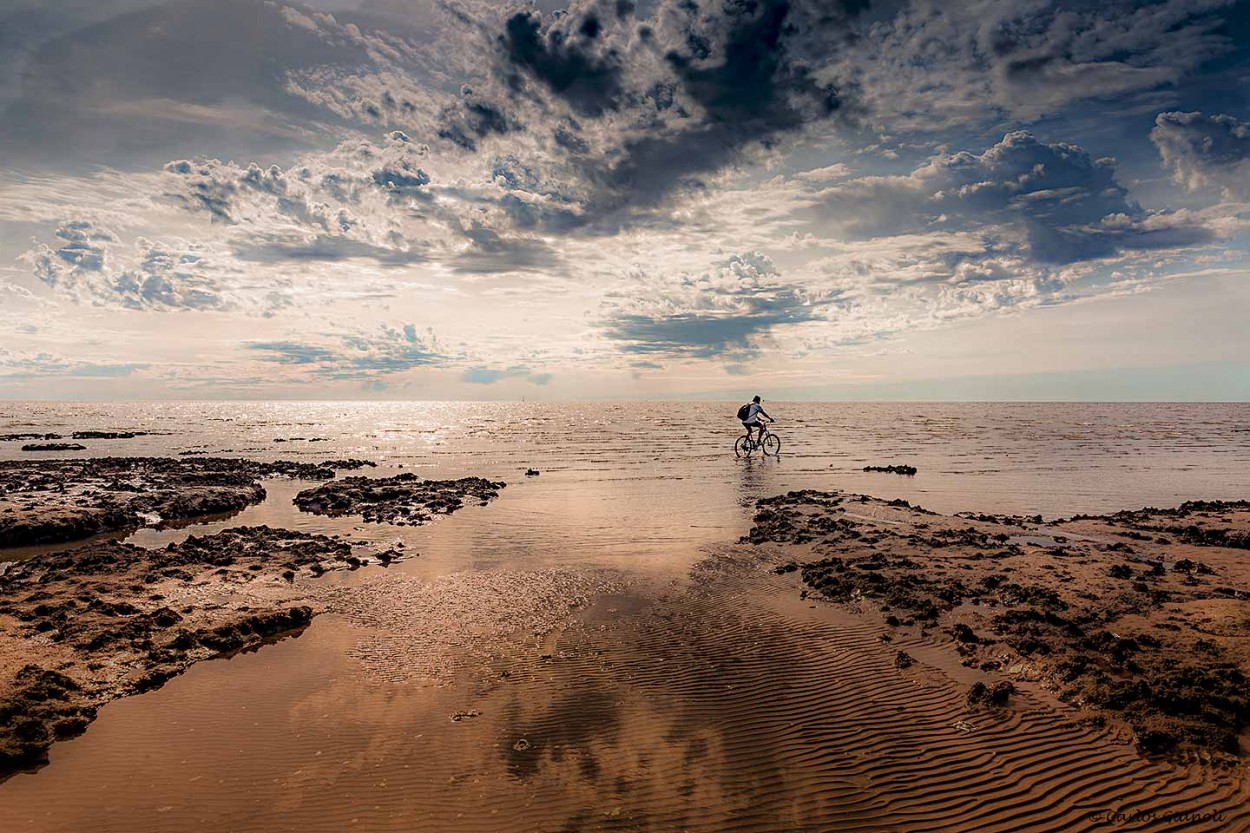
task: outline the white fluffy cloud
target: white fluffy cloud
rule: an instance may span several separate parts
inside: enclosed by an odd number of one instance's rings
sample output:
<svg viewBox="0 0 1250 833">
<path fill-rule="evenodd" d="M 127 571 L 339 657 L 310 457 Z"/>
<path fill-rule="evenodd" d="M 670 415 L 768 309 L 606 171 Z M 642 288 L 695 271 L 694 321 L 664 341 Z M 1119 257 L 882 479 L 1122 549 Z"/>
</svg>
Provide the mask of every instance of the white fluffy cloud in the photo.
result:
<svg viewBox="0 0 1250 833">
<path fill-rule="evenodd" d="M 38 242 L 25 256 L 38 279 L 59 293 L 79 301 L 105 306 L 118 306 L 134 309 L 229 309 L 237 304 L 223 290 L 211 264 L 211 253 L 201 244 L 184 241 L 156 242 L 140 237 L 130 246 L 124 246 L 117 235 L 88 221 L 77 220 L 64 223 L 55 231 L 59 242 L 53 246 Z"/>
<path fill-rule="evenodd" d="M 1165 166 L 1171 170 L 1177 182 L 1192 191 L 1210 190 L 1220 194 L 1226 199 L 1250 199 L 1250 123 L 1225 114 L 1206 116 L 1197 112 L 1166 112 L 1158 115 L 1150 136 L 1159 151 Z"/>
</svg>

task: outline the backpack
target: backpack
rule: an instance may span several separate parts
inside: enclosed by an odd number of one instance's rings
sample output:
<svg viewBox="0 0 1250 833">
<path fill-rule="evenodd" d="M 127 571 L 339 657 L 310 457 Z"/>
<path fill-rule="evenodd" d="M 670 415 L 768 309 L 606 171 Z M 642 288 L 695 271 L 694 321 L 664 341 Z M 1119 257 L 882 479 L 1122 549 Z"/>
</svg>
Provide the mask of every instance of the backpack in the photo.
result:
<svg viewBox="0 0 1250 833">
<path fill-rule="evenodd" d="M 750 410 L 750 402 L 740 407 L 737 412 L 737 417 L 739 421 L 744 421 L 749 418 Z"/>
</svg>

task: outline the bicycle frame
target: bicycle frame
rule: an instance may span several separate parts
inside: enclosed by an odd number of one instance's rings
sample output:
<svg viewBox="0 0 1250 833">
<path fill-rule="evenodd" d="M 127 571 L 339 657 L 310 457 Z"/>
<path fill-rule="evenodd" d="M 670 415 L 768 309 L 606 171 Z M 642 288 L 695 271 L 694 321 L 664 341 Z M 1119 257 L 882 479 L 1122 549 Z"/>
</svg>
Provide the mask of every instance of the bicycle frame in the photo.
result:
<svg viewBox="0 0 1250 833">
<path fill-rule="evenodd" d="M 747 434 L 747 440 L 750 445 L 751 450 L 761 449 L 765 440 L 773 433 L 769 430 L 770 421 L 761 423 L 763 430 L 758 435 L 758 439 L 756 439 L 756 432 L 753 430 Z"/>
</svg>

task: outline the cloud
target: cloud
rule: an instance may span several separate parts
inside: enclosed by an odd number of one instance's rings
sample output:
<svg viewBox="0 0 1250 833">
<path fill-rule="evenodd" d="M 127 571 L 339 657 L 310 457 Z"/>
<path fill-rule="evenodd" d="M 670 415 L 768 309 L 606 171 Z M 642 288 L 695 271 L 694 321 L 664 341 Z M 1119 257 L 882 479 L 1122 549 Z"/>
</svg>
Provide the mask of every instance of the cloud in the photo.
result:
<svg viewBox="0 0 1250 833">
<path fill-rule="evenodd" d="M 676 279 L 636 273 L 628 286 L 608 295 L 601 323 L 603 333 L 626 353 L 682 356 L 692 358 L 747 357 L 757 354 L 763 341 L 777 328 L 821 320 L 819 309 L 832 300 L 782 282 L 770 259 L 756 252 L 732 257 L 717 270 L 699 275 L 684 275 Z"/>
<path fill-rule="evenodd" d="M 1044 143 L 1026 131 L 1014 131 L 980 154 L 965 151 L 938 155 L 906 176 L 873 176 L 851 180 L 819 193 L 824 206 L 817 213 L 833 221 L 843 232 L 862 239 L 939 229 L 962 230 L 979 228 L 998 240 L 991 241 L 993 250 L 1022 252 L 1038 263 L 1058 265 L 1111 256 L 1123 250 L 1145 250 L 1199 245 L 1213 239 L 1209 230 L 1183 215 L 1149 215 L 1130 199 L 1128 191 L 1115 180 L 1114 160 L 1094 159 L 1081 147 L 1066 142 Z"/>
<path fill-rule="evenodd" d="M 228 296 L 206 266 L 211 257 L 206 246 L 184 241 L 153 241 L 140 237 L 131 248 L 123 246 L 115 233 L 85 220 L 72 220 L 60 225 L 54 235 L 61 241 L 55 248 L 39 242 L 22 257 L 31 264 L 35 276 L 47 286 L 72 299 L 101 306 L 114 306 L 137 310 L 181 310 L 230 309 L 238 302 Z"/>
<path fill-rule="evenodd" d="M 1234 6 L 1233 0 L 1163 0 L 1146 4 L 1116 0 L 1095 4 L 1076 4 L 1059 0 L 967 0 L 958 4 L 918 0 L 902 4 L 896 13 L 870 17 L 857 31 L 852 48 L 841 50 L 827 77 L 856 93 L 864 120 L 883 133 L 984 128 L 1007 119 L 1019 122 L 1033 121 L 1082 101 L 1101 100 L 1104 108 L 1131 108 L 1159 98 L 1160 92 L 1211 60 L 1239 48 L 1225 24 L 1225 13 Z"/>
<path fill-rule="evenodd" d="M 391 131 L 379 145 L 362 139 L 343 143 L 331 153 L 307 157 L 307 164 L 284 170 L 275 164 L 264 169 L 254 163 L 245 167 L 214 159 L 178 160 L 166 164 L 168 196 L 192 209 L 206 213 L 214 221 L 231 224 L 281 218 L 317 228 L 329 235 L 348 234 L 355 223 L 349 207 L 365 205 L 396 206 L 411 200 L 428 201 L 427 192 L 432 177 L 422 167 L 429 153 L 429 146 L 413 141 L 401 131 Z"/>
<path fill-rule="evenodd" d="M 379 144 L 359 139 L 341 144 L 331 153 L 307 156 L 292 168 L 246 166 L 215 160 L 180 160 L 167 164 L 167 195 L 194 212 L 207 214 L 213 221 L 235 227 L 237 252 L 246 259 L 341 260 L 351 258 L 372 259 L 384 265 L 402 265 L 438 258 L 454 261 L 457 271 L 486 273 L 553 268 L 557 259 L 543 242 L 508 234 L 510 225 L 526 228 L 537 224 L 540 212 L 554 218 L 555 209 L 541 207 L 542 193 L 524 200 L 512 193 L 520 188 L 505 160 L 495 164 L 492 177 L 474 187 L 461 181 L 441 185 L 428 168 L 430 148 L 400 131 L 389 132 Z"/>
<path fill-rule="evenodd" d="M 472 96 L 446 112 L 462 123 L 477 109 L 491 116 L 472 131 L 450 127 L 449 137 L 511 132 L 506 120 L 546 133 L 534 139 L 538 154 L 563 173 L 583 210 L 570 215 L 586 222 L 615 211 L 655 206 L 676 188 L 699 185 L 698 178 L 733 163 L 743 149 L 829 117 L 843 106 L 843 96 L 832 82 L 817 80 L 818 71 L 840 47 L 861 4 L 802 0 L 763 0 L 757 3 L 659 2 L 647 18 L 636 17 L 634 4 L 588 0 L 573 3 L 567 12 L 544 17 L 533 11 L 517 11 L 502 22 L 495 38 L 496 72 L 472 90 Z M 463 148 L 476 148 L 474 141 L 457 141 Z"/>
<path fill-rule="evenodd" d="M 49 377 L 82 378 L 115 378 L 129 376 L 150 366 L 146 363 L 114 363 L 73 360 L 46 351 L 32 352 L 17 351 L 0 346 L 0 379 L 12 381 L 32 380 Z"/>
<path fill-rule="evenodd" d="M 538 386 L 545 386 L 553 380 L 554 374 L 548 372 L 534 373 L 528 366 L 514 366 L 503 369 L 482 366 L 467 368 L 461 375 L 462 381 L 472 384 L 485 385 L 491 385 L 503 380 L 511 378 L 519 378 Z"/>
<path fill-rule="evenodd" d="M 1172 171 L 1175 181 L 1192 191 L 1208 189 L 1217 190 L 1228 200 L 1250 199 L 1250 123 L 1224 114 L 1205 116 L 1197 112 L 1165 112 L 1158 115 L 1150 137 L 1160 153 L 1164 166 Z"/>
<path fill-rule="evenodd" d="M 41 39 L 40 17 L 51 27 L 46 42 L 21 60 L 21 91 L 0 121 L 0 158 L 4 167 L 133 166 L 152 164 L 176 154 L 212 151 L 223 154 L 259 154 L 279 148 L 317 145 L 325 114 L 282 88 L 281 76 L 320 66 L 357 67 L 395 52 L 394 39 L 335 23 L 321 15 L 313 27 L 300 26 L 292 9 L 276 2 L 188 0 L 184 2 L 140 3 L 107 2 L 84 13 L 38 11 L 35 17 L 16 15 L 0 25 L 16 41 Z"/>
<path fill-rule="evenodd" d="M 415 325 L 407 324 L 397 327 L 383 324 L 372 333 L 345 335 L 321 343 L 292 340 L 254 341 L 246 343 L 246 349 L 257 354 L 262 361 L 291 366 L 312 377 L 327 379 L 367 379 L 411 370 L 415 368 L 446 365 L 458 359 L 443 353 L 431 331 L 419 332 Z"/>
</svg>

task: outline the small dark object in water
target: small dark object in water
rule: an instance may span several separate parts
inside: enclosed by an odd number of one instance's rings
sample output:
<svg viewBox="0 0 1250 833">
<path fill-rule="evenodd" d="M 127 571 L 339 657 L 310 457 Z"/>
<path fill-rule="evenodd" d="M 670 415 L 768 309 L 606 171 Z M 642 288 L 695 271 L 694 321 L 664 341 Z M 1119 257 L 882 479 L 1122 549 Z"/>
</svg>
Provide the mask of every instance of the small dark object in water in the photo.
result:
<svg viewBox="0 0 1250 833">
<path fill-rule="evenodd" d="M 72 432 L 71 438 L 76 439 L 132 439 L 141 436 L 146 436 L 151 432 L 139 431 L 107 431 L 85 430 Z"/>
<path fill-rule="evenodd" d="M 532 468 L 528 468 L 525 475 L 531 477 L 540 475 L 540 471 Z"/>
<path fill-rule="evenodd" d="M 32 443 L 21 446 L 21 451 L 72 451 L 85 450 L 86 446 L 78 443 L 56 442 L 51 442 L 47 443 Z"/>
<path fill-rule="evenodd" d="M 887 466 L 865 466 L 862 471 L 867 472 L 892 473 L 901 475 L 914 476 L 918 471 L 916 467 L 908 465 L 891 465 Z"/>
</svg>

